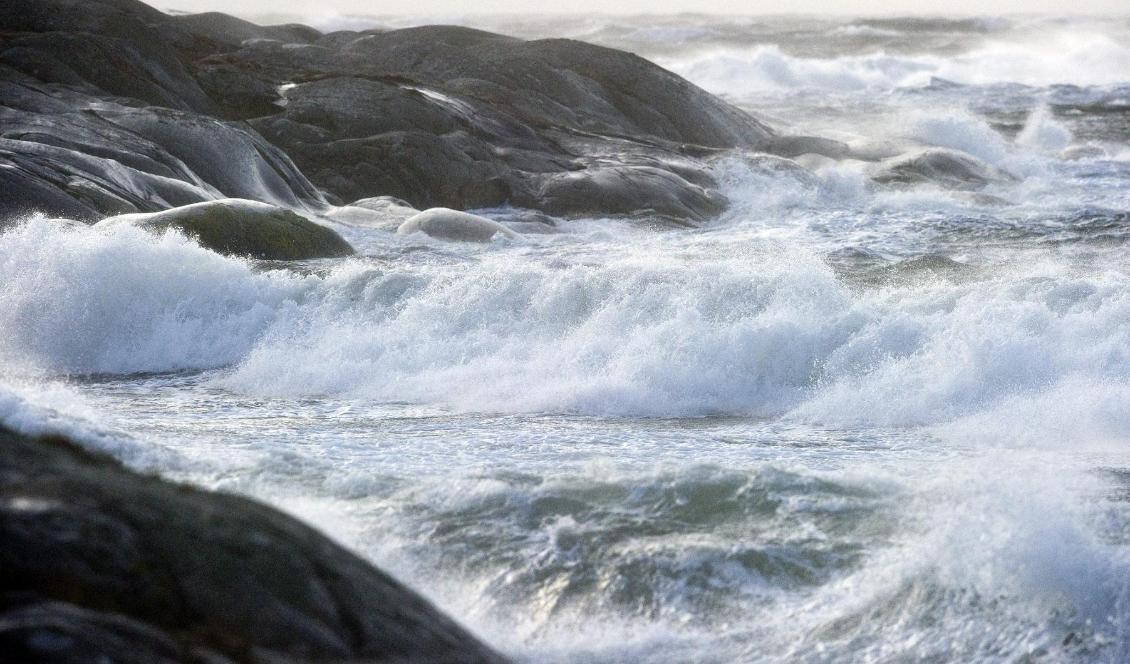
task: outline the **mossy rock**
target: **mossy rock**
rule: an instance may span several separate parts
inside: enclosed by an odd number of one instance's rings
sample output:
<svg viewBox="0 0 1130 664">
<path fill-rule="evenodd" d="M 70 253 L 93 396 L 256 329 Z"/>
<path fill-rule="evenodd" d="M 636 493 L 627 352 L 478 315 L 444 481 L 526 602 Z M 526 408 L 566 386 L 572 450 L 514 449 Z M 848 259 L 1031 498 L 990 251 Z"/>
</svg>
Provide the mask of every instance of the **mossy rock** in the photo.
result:
<svg viewBox="0 0 1130 664">
<path fill-rule="evenodd" d="M 238 199 L 225 199 L 194 204 L 155 213 L 121 215 L 103 220 L 99 225 L 131 224 L 156 232 L 175 228 L 196 239 L 200 245 L 222 254 L 268 260 L 300 260 L 353 255 L 354 250 L 339 234 L 288 209 L 253 201 Z"/>
</svg>

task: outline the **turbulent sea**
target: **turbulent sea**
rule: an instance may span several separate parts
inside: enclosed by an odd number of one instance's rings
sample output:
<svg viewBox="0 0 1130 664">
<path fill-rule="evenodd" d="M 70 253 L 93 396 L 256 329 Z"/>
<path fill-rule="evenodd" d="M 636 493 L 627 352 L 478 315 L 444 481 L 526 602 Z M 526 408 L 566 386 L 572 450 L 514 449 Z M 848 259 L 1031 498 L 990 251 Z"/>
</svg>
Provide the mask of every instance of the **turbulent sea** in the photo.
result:
<svg viewBox="0 0 1130 664">
<path fill-rule="evenodd" d="M 1130 19 L 1007 18 L 850 20 L 677 18 L 482 19 L 472 25 L 526 37 L 567 36 L 637 52 L 788 132 L 835 138 L 856 145 L 924 145 L 964 150 L 1016 177 L 974 195 L 931 188 L 879 188 L 856 161 L 802 160 L 810 172 L 759 170 L 736 158 L 716 166 L 732 206 L 698 229 L 604 219 L 560 221 L 559 232 L 468 246 L 339 223 L 359 257 L 283 265 L 225 258 L 173 233 L 154 237 L 128 225 L 98 230 L 31 218 L 0 234 L 0 420 L 27 432 L 63 430 L 140 468 L 212 488 L 250 494 L 299 515 L 418 589 L 500 650 L 522 661 L 671 662 L 1126 662 L 1130 650 Z M 354 16 L 312 19 L 319 28 L 402 26 L 408 21 Z M 505 221 L 509 210 L 479 211 Z"/>
</svg>

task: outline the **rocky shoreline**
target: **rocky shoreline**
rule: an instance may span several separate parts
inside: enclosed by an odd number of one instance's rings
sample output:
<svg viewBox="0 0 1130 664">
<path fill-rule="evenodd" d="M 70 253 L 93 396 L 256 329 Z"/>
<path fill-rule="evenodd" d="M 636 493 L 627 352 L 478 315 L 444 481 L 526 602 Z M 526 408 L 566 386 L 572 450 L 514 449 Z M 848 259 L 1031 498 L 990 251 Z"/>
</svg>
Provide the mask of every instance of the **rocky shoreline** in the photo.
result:
<svg viewBox="0 0 1130 664">
<path fill-rule="evenodd" d="M 34 212 L 92 225 L 132 224 L 158 233 L 173 227 L 220 253 L 272 261 L 349 256 L 354 248 L 318 219 L 477 243 L 522 232 L 547 232 L 563 218 L 612 216 L 691 226 L 717 216 L 728 205 L 712 166 L 722 156 L 736 156 L 755 168 L 807 172 L 794 157 L 872 161 L 869 176 L 879 186 L 935 185 L 967 191 L 1010 177 L 967 154 L 935 148 L 905 154 L 861 149 L 828 139 L 781 134 L 751 115 L 636 55 L 565 39 L 525 40 L 454 26 L 324 33 L 301 25 L 259 26 L 222 14 L 170 16 L 135 0 L 7 0 L 0 5 L 0 229 Z M 251 500 L 194 489 L 138 474 L 61 438 L 32 439 L 0 428 L 0 649 L 22 661 L 274 661 L 496 662 L 504 660 L 416 594 L 307 526 Z M 518 210 L 504 223 L 466 211 L 500 206 Z"/>
<path fill-rule="evenodd" d="M 0 158 L 5 191 L 0 210 L 5 215 L 31 210 L 89 220 L 112 214 L 153 211 L 219 198 L 243 198 L 311 212 L 378 195 L 395 196 L 418 208 L 442 206 L 460 210 L 507 205 L 563 216 L 646 214 L 696 222 L 717 213 L 725 203 L 705 165 L 720 149 L 768 149 L 775 134 L 765 124 L 654 64 L 624 52 L 563 39 L 527 41 L 460 27 L 437 26 L 391 31 L 321 33 L 301 26 L 260 27 L 222 14 L 168 16 L 134 0 L 13 0 L 0 9 L 0 97 L 3 101 Z"/>
<path fill-rule="evenodd" d="M 851 146 L 824 138 L 781 134 L 763 122 L 672 73 L 630 53 L 565 39 L 526 40 L 455 26 L 323 33 L 303 25 L 260 26 L 223 14 L 167 15 L 136 0 L 9 0 L 0 9 L 0 225 L 32 212 L 90 222 L 114 215 L 151 212 L 219 199 L 244 199 L 280 207 L 314 218 L 368 217 L 373 225 L 384 219 L 366 202 L 384 196 L 415 211 L 438 207 L 461 210 L 506 207 L 524 212 L 524 220 L 551 228 L 555 218 L 612 216 L 645 219 L 650 223 L 694 225 L 718 215 L 728 205 L 712 166 L 719 157 L 772 158 L 802 172 L 794 157 L 875 161 L 871 174 L 878 185 L 932 184 L 957 189 L 981 188 L 997 174 L 971 155 L 903 154 L 889 146 Z"/>
</svg>

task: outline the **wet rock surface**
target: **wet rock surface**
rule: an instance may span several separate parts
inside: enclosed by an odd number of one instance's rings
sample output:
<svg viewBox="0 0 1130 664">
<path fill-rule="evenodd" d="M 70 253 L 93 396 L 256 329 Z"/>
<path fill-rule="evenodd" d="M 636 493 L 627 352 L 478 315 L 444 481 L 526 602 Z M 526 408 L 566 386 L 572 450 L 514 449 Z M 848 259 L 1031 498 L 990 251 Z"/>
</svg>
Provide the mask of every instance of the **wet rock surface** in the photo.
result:
<svg viewBox="0 0 1130 664">
<path fill-rule="evenodd" d="M 303 26 L 259 26 L 218 13 L 171 17 L 134 0 L 10 0 L 0 11 L 1 175 L 13 193 L 0 206 L 8 214 L 33 210 L 93 220 L 111 214 L 153 211 L 217 198 L 240 197 L 310 211 L 373 196 L 396 196 L 416 207 L 482 208 L 509 204 L 563 216 L 651 213 L 693 222 L 710 217 L 725 204 L 702 157 L 722 148 L 764 149 L 772 144 L 773 132 L 763 123 L 675 75 L 632 54 L 564 39 L 527 41 L 460 27 L 434 26 L 391 31 L 321 33 Z"/>
<path fill-rule="evenodd" d="M 299 209 L 319 209 L 325 206 L 324 198 L 282 151 L 242 124 L 220 121 L 190 111 L 127 105 L 126 100 L 106 101 L 80 90 L 41 82 L 13 73 L 13 80 L 2 80 L 6 68 L 0 67 L 0 179 L 19 184 L 24 195 L 6 190 L 0 198 L 0 210 L 12 214 L 35 211 L 93 221 L 106 215 L 151 211 L 225 197 L 241 197 Z"/>
<path fill-rule="evenodd" d="M 9 0 L 0 11 L 0 210 L 6 220 L 34 211 L 92 221 L 110 215 L 150 212 L 222 198 L 250 199 L 330 218 L 349 202 L 383 196 L 399 198 L 417 210 L 440 207 L 461 210 L 514 207 L 562 217 L 632 216 L 671 225 L 697 224 L 718 215 L 728 204 L 712 166 L 724 154 L 744 155 L 742 159 L 858 160 L 878 162 L 867 171 L 878 184 L 973 190 L 1008 176 L 965 153 L 935 147 L 911 152 L 863 149 L 823 137 L 779 134 L 758 119 L 634 54 L 566 39 L 525 40 L 456 26 L 323 33 L 301 25 L 261 26 L 218 13 L 170 16 L 134 0 Z"/>
<path fill-rule="evenodd" d="M 92 453 L 63 438 L 34 439 L 0 428 L 0 654 L 5 661 L 133 662 L 248 661 L 499 662 L 504 660 L 412 591 L 299 521 L 246 498 L 203 491 L 131 472 L 109 458 Z"/>
</svg>

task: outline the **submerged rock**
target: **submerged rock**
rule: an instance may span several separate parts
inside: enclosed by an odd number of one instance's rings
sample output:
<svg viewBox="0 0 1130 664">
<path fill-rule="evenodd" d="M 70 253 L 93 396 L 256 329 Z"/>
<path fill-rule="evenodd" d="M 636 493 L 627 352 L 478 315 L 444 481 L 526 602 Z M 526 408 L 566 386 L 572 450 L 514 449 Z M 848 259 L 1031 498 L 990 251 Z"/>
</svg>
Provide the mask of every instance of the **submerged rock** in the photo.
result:
<svg viewBox="0 0 1130 664">
<path fill-rule="evenodd" d="M 503 659 L 409 589 L 299 521 L 246 498 L 203 491 L 131 472 L 114 461 L 59 438 L 31 439 L 0 427 L 0 648 L 4 661 L 136 662 L 233 661 L 499 662 Z"/>
<path fill-rule="evenodd" d="M 1107 156 L 1106 150 L 1101 146 L 1089 144 L 1084 144 L 1080 145 L 1072 145 L 1060 151 L 1059 158 L 1066 161 L 1074 161 L 1090 159 L 1101 159 Z"/>
<path fill-rule="evenodd" d="M 808 154 L 818 155 L 835 159 L 841 159 L 853 154 L 850 146 L 842 142 L 819 137 L 786 135 L 772 137 L 766 147 L 766 151 L 788 158 L 793 158 Z"/>
<path fill-rule="evenodd" d="M 643 214 L 678 221 L 701 221 L 719 213 L 725 208 L 725 198 L 715 191 L 688 181 L 679 174 L 652 166 L 639 166 L 609 165 L 544 176 L 535 192 L 536 206 L 551 214 L 563 216 L 614 214 L 624 215 Z"/>
<path fill-rule="evenodd" d="M 965 152 L 941 148 L 929 148 L 885 160 L 879 163 L 871 174 L 872 180 L 884 184 L 915 184 L 930 183 L 957 190 L 979 189 L 990 183 L 1011 180 L 1012 176 Z"/>
<path fill-rule="evenodd" d="M 352 226 L 394 231 L 406 220 L 420 212 L 397 198 L 386 196 L 358 200 L 346 205 L 333 207 L 320 215 L 338 223 Z"/>
<path fill-rule="evenodd" d="M 445 208 L 433 208 L 421 212 L 404 221 L 397 230 L 397 234 L 408 234 L 420 232 L 432 237 L 449 240 L 471 242 L 488 242 L 497 235 L 509 237 L 518 237 L 518 234 L 499 223 L 481 216 Z"/>
<path fill-rule="evenodd" d="M 809 187 L 816 188 L 818 183 L 813 171 L 803 165 L 797 160 L 764 153 L 733 152 L 725 155 L 715 162 L 724 169 L 731 168 L 735 165 L 746 171 L 755 175 L 776 178 L 785 177 Z M 811 157 L 822 161 L 828 158 L 820 156 L 805 155 L 802 159 L 807 160 Z"/>
<path fill-rule="evenodd" d="M 195 238 L 202 246 L 227 255 L 244 256 L 267 260 L 298 260 L 344 256 L 354 253 L 352 247 L 332 229 L 320 225 L 287 209 L 247 200 L 227 199 L 189 205 L 161 212 L 123 215 L 103 220 L 97 226 L 129 224 L 160 232 L 173 227 Z"/>
<path fill-rule="evenodd" d="M 941 254 L 931 253 L 892 262 L 875 252 L 857 247 L 849 247 L 828 253 L 826 259 L 838 276 L 855 284 L 871 287 L 879 287 L 940 280 L 953 282 L 974 278 L 978 270 L 972 265 L 958 261 Z"/>
</svg>

